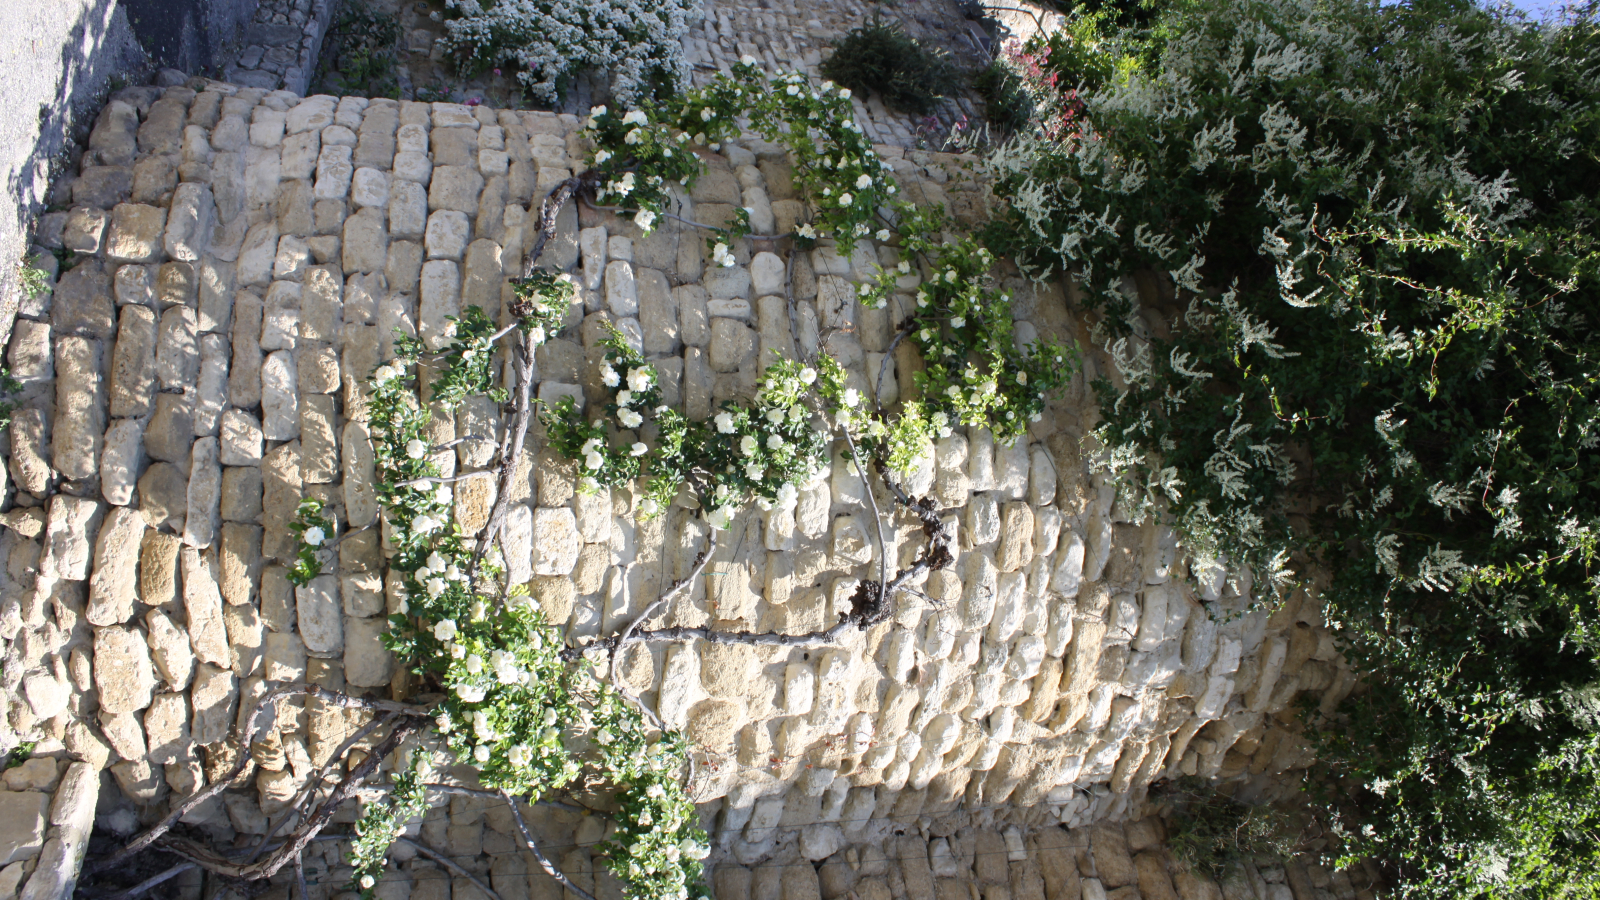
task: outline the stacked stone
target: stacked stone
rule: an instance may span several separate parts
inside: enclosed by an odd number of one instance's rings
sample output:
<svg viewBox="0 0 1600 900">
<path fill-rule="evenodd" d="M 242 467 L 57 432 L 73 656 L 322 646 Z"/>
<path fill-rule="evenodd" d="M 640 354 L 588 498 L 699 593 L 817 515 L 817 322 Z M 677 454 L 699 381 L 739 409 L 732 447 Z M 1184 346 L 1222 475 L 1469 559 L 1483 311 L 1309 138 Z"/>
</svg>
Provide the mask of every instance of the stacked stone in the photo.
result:
<svg viewBox="0 0 1600 900">
<path fill-rule="evenodd" d="M 989 63 L 988 37 L 964 15 L 956 0 L 941 0 L 913 5 L 892 5 L 860 0 L 832 0 L 822 3 L 793 0 L 710 0 L 703 5 L 704 16 L 683 39 L 686 60 L 694 69 L 694 83 L 701 86 L 745 56 L 754 57 L 769 75 L 801 72 L 821 82 L 820 66 L 831 54 L 835 41 L 878 16 L 900 25 L 926 48 L 952 51 L 962 66 L 980 68 Z M 927 118 L 891 110 L 875 95 L 853 97 L 857 119 L 869 138 L 905 149 L 940 142 L 959 121 L 971 124 L 983 121 L 983 101 L 962 89 Z"/>
<path fill-rule="evenodd" d="M 40 242 L 78 254 L 50 294 L 22 308 L 7 361 L 26 385 L 7 453 L 14 492 L 0 543 L 11 728 L 45 737 L 44 751 L 110 772 L 121 796 L 102 803 L 104 826 L 124 833 L 232 765 L 231 730 L 272 684 L 307 680 L 339 690 L 406 697 L 412 689 L 380 641 L 401 587 L 385 570 L 373 475 L 362 383 L 404 333 L 435 347 L 467 305 L 508 322 L 509 286 L 535 236 L 529 210 L 582 163 L 576 118 L 440 104 L 315 97 L 215 84 L 121 91 L 100 116 L 70 193 L 74 208 L 45 217 Z M 1305 690 L 1332 706 L 1354 682 L 1319 622 L 1315 598 L 1219 623 L 1201 612 L 1200 599 L 1243 610 L 1252 589 L 1244 574 L 1194 567 L 1164 528 L 1130 523 L 1078 451 L 1097 414 L 1082 385 L 1105 362 L 1093 360 L 1022 439 L 1006 446 L 978 428 L 951 434 L 906 480 L 911 493 L 936 497 L 958 539 L 955 565 L 928 576 L 889 622 L 812 651 L 716 644 L 634 646 L 619 669 L 624 681 L 697 745 L 701 808 L 723 858 L 750 866 L 794 852 L 817 862 L 911 822 L 998 807 L 1023 830 L 1139 815 L 1145 785 L 1177 773 L 1239 778 L 1258 794 L 1309 760 L 1290 705 Z M 925 272 L 902 275 L 887 310 L 861 309 L 855 286 L 900 263 L 896 248 L 868 243 L 791 254 L 767 241 L 736 241 L 733 266 L 708 266 L 704 232 L 676 220 L 646 236 L 629 220 L 588 206 L 563 210 L 541 264 L 576 275 L 582 295 L 536 358 L 538 398 L 600 402 L 606 325 L 617 327 L 657 368 L 666 402 L 704 419 L 722 402 L 748 400 L 770 361 L 828 351 L 865 398 L 887 405 L 916 396 L 917 350 L 893 339 Z M 680 507 L 641 522 L 630 491 L 577 494 L 575 466 L 549 451 L 537 426 L 512 490 L 503 547 L 508 570 L 573 642 L 618 630 L 691 568 L 707 534 L 696 512 Z M 882 565 L 870 498 L 838 444 L 794 508 L 741 514 L 666 623 L 799 632 L 826 628 Z M 347 763 L 330 757 L 363 718 L 298 700 L 285 703 L 252 752 L 254 789 L 229 791 L 188 817 L 218 835 L 261 834 L 321 766 Z M 675 207 L 681 218 L 719 226 L 744 207 L 758 235 L 788 232 L 805 213 L 783 150 L 753 141 L 727 144 Z M 483 398 L 432 411 L 437 460 L 465 531 L 481 530 L 494 503 L 503 410 Z M 509 848 L 509 820 L 467 798 L 438 797 L 450 813 L 412 826 L 419 840 L 481 875 L 496 870 L 535 893 L 546 880 Z M 986 220 L 990 198 L 961 157 L 880 147 L 909 200 L 941 204 L 967 227 Z M 1085 339 L 1058 286 L 1032 284 L 1011 273 L 1001 279 L 1013 297 L 1017 341 Z M 302 497 L 323 499 L 344 540 L 325 553 L 324 575 L 296 590 L 285 577 L 296 546 L 287 528 Z M 890 568 L 910 563 L 923 541 L 918 522 L 899 515 L 886 525 Z M 540 816 L 554 843 L 579 823 Z M 392 878 L 405 883 L 430 864 L 411 859 Z M 587 849 L 564 862 L 592 872 Z"/>
<path fill-rule="evenodd" d="M 225 69 L 225 74 L 229 82 L 246 87 L 255 87 L 271 90 L 282 88 L 298 95 L 305 94 L 316 71 L 320 51 L 337 3 L 332 0 L 260 0 L 254 19 L 245 29 L 242 48 L 237 59 Z"/>
<path fill-rule="evenodd" d="M 1378 873 L 1365 867 L 1336 871 L 1297 857 L 1260 864 L 1249 861 L 1217 883 L 1205 872 L 1178 864 L 1164 846 L 1169 836 L 1162 820 L 1153 816 L 1123 825 L 1111 823 L 1071 830 L 1046 828 L 1035 831 L 983 822 L 982 816 L 956 817 L 900 824 L 897 833 L 869 843 L 853 844 L 824 858 L 808 857 L 806 836 L 774 858 L 748 867 L 729 864 L 715 868 L 712 887 L 718 900 L 769 898 L 776 900 L 969 900 L 1240 900 L 1372 900 Z"/>
</svg>

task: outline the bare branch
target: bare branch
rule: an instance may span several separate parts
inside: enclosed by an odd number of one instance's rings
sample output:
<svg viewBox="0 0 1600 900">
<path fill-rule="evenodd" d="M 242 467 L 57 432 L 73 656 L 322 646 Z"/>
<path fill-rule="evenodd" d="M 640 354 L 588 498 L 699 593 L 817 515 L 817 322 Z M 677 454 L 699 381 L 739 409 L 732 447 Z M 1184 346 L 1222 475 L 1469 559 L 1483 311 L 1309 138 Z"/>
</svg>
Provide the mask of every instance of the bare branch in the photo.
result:
<svg viewBox="0 0 1600 900">
<path fill-rule="evenodd" d="M 596 900 L 593 895 L 574 884 L 571 879 L 554 866 L 534 841 L 521 813 L 517 798 L 503 791 L 501 795 L 508 802 L 525 845 L 548 875 L 583 900 Z"/>
<path fill-rule="evenodd" d="M 133 900 L 155 887 L 173 878 L 186 873 L 198 867 L 195 863 L 185 862 L 172 867 L 121 892 L 107 896 L 102 900 Z"/>
<path fill-rule="evenodd" d="M 426 857 L 459 876 L 467 878 L 484 894 L 492 900 L 503 900 L 500 895 L 475 875 L 462 867 L 452 860 L 432 850 L 421 843 L 405 838 L 396 838 L 396 842 L 405 844 L 414 849 L 421 855 Z"/>
</svg>

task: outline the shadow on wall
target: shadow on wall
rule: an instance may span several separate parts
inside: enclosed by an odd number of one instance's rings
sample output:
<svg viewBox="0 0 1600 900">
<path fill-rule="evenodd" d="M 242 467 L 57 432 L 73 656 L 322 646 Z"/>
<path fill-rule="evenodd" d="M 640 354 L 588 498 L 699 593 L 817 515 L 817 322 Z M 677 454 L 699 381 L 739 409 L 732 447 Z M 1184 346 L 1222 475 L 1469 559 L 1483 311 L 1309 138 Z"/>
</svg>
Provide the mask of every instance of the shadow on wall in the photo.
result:
<svg viewBox="0 0 1600 900">
<path fill-rule="evenodd" d="M 84 137 L 113 79 L 140 80 L 150 65 L 118 0 L 71 0 L 51 5 L 0 4 L 0 63 L 6 70 L 0 81 L 0 168 L 4 174 L 6 201 L 0 212 L 0 344 L 8 338 L 20 295 L 16 262 L 25 252 L 32 220 L 46 202 L 56 163 L 71 139 Z"/>
<path fill-rule="evenodd" d="M 139 42 L 157 66 L 175 68 L 193 75 L 214 73 L 224 64 L 230 45 L 254 15 L 259 0 L 121 0 Z"/>
</svg>

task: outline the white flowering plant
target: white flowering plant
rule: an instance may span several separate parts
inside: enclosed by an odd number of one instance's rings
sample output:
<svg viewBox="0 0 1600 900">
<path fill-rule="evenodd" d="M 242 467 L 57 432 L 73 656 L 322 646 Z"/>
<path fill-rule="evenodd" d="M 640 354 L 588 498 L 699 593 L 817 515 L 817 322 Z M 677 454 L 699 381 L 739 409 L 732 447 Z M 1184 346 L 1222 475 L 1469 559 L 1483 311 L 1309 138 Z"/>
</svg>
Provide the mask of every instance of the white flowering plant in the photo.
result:
<svg viewBox="0 0 1600 900">
<path fill-rule="evenodd" d="M 328 544 L 335 531 L 335 522 L 325 514 L 326 504 L 316 497 L 306 497 L 298 504 L 295 520 L 289 523 L 288 528 L 297 538 L 296 556 L 287 573 L 288 580 L 297 586 L 305 586 L 321 573 L 329 551 Z"/>
<path fill-rule="evenodd" d="M 1435 896 L 1580 896 L 1600 892 L 1600 640 L 1600 583 L 1594 533 L 1600 529 L 1599 242 L 1592 227 L 1600 161 L 1593 152 L 1600 113 L 1600 30 L 1592 3 L 1534 25 L 1513 12 L 1467 4 L 1382 5 L 1351 0 L 1222 0 L 1174 7 L 1147 36 L 1142 60 L 1076 96 L 1081 106 L 1070 135 L 1022 134 L 989 157 L 1009 213 L 991 232 L 1034 275 L 1070 272 L 1079 280 L 1111 368 L 1095 386 L 1103 416 L 1099 464 L 1114 477 L 1127 513 L 1166 515 L 1192 554 L 1253 571 L 1233 587 L 1268 602 L 1307 582 L 1347 657 L 1374 685 L 1345 703 L 1346 726 L 1323 734 L 1322 756 L 1346 784 L 1365 784 L 1341 811 L 1348 852 L 1377 856 L 1396 874 L 1398 893 Z"/>
<path fill-rule="evenodd" d="M 388 849 L 396 839 L 402 836 L 410 822 L 421 817 L 429 809 L 426 784 L 432 776 L 432 752 L 416 747 L 411 753 L 410 764 L 394 773 L 389 793 L 381 801 L 364 804 L 360 818 L 354 826 L 350 852 L 347 858 L 354 868 L 349 887 L 367 897 L 371 896 L 379 880 L 384 876 Z"/>
<path fill-rule="evenodd" d="M 494 372 L 477 361 L 486 354 L 487 321 L 468 313 L 438 352 L 426 356 L 416 342 L 397 343 L 396 359 L 377 368 L 370 380 L 369 421 L 375 461 L 375 480 L 390 552 L 387 568 L 400 585 L 398 602 L 392 601 L 386 645 L 444 695 L 434 709 L 434 728 L 459 763 L 475 766 L 486 788 L 534 800 L 586 778 L 615 790 L 618 804 L 616 840 L 626 839 L 605 860 L 633 897 L 668 900 L 705 896 L 701 863 L 709 848 L 681 781 L 686 749 L 676 733 L 653 731 L 636 705 L 594 675 L 588 658 L 564 659 L 561 632 L 549 624 L 524 585 L 507 585 L 498 548 L 480 555 L 452 519 L 448 484 L 443 483 L 425 436 L 430 415 L 418 401 L 416 380 L 408 372 L 426 362 L 444 366 L 433 383 L 449 385 L 457 398 L 491 393 Z M 388 796 L 367 806 L 351 855 L 357 887 L 370 898 L 390 840 L 412 816 L 418 787 L 403 775 Z M 571 283 L 537 273 L 519 285 L 518 311 L 526 328 L 543 327 L 534 302 L 561 309 L 570 298 Z M 659 403 L 659 390 L 637 370 L 629 372 L 629 388 Z"/>
<path fill-rule="evenodd" d="M 568 92 L 579 69 L 587 67 L 609 71 L 613 95 L 628 105 L 680 90 L 688 81 L 689 67 L 683 55 L 682 38 L 699 14 L 694 0 L 600 0 L 588 4 L 561 0 L 446 0 L 444 51 L 464 73 L 473 74 L 499 66 L 518 68 L 515 78 L 531 96 L 544 103 L 555 103 Z"/>
<path fill-rule="evenodd" d="M 524 277 L 511 280 L 514 298 L 510 311 L 518 321 L 519 326 L 535 346 L 544 344 L 558 333 L 570 308 L 577 300 L 577 284 L 570 274 L 536 269 Z"/>
<path fill-rule="evenodd" d="M 455 338 L 436 353 L 427 353 L 420 340 L 409 336 L 396 336 L 396 356 L 425 359 L 429 369 L 437 373 L 430 383 L 431 399 L 448 407 L 454 406 L 473 393 L 485 393 L 500 404 L 509 399 L 506 390 L 490 387 L 494 350 L 492 341 L 496 328 L 483 308 L 469 305 L 459 317 L 446 317 Z"/>
<path fill-rule="evenodd" d="M 855 121 L 849 90 L 830 84 L 816 85 L 801 74 L 767 77 L 752 60 L 743 60 L 707 85 L 669 101 L 641 103 L 640 108 L 621 116 L 600 106 L 587 118 L 585 135 L 597 147 L 590 160 L 600 179 L 599 199 L 634 211 L 636 223 L 644 215 L 649 228 L 668 208 L 667 184 L 691 185 L 702 165 L 693 148 L 703 146 L 713 151 L 740 132 L 742 120 L 768 140 L 785 145 L 795 162 L 795 184 L 809 195 L 816 209 L 815 222 L 804 225 L 797 236 L 808 242 L 831 236 L 846 250 L 869 233 L 880 208 L 890 205 L 898 191 L 887 164 L 873 151 L 870 140 Z M 736 221 L 720 242 L 749 233 L 748 212 L 735 212 Z"/>
</svg>

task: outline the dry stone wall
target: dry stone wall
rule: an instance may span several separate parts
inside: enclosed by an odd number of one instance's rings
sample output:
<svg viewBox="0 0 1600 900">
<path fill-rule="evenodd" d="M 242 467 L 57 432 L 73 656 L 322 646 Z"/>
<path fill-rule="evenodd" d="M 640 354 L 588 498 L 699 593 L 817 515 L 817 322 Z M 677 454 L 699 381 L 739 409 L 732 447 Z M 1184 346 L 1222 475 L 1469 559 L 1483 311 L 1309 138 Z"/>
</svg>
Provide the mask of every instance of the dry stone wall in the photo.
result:
<svg viewBox="0 0 1600 900">
<path fill-rule="evenodd" d="M 295 547 L 287 527 L 302 496 L 324 499 L 344 532 L 377 519 L 362 379 L 391 355 L 396 331 L 436 342 L 467 305 L 502 318 L 532 233 L 529 210 L 585 157 L 574 116 L 314 95 L 197 81 L 192 87 L 126 89 L 102 111 L 71 189 L 73 208 L 44 217 L 41 245 L 75 252 L 50 293 L 24 305 L 5 359 L 25 386 L 5 450 L 0 558 L 0 638 L 5 639 L 6 744 L 37 739 L 34 759 L 7 774 L 0 798 L 0 896 L 52 899 L 72 880 L 93 820 L 106 837 L 128 834 L 232 765 L 231 730 L 273 683 L 307 681 L 344 691 L 410 699 L 418 689 L 380 641 L 402 594 L 385 572 L 381 529 L 352 533 L 328 573 L 296 590 L 284 574 Z M 1193 569 L 1167 529 L 1126 522 L 1079 449 L 1096 413 L 1083 384 L 1102 364 L 1093 359 L 1023 440 L 1004 446 L 980 429 L 950 435 L 907 481 L 912 494 L 935 496 L 959 538 L 956 564 L 931 575 L 890 621 L 820 651 L 703 644 L 635 646 L 621 665 L 622 679 L 696 744 L 696 795 L 717 848 L 719 897 L 1004 897 L 1170 897 L 1174 882 L 1105 876 L 1094 852 L 1057 874 L 1029 848 L 1079 840 L 1091 823 L 1140 818 L 1152 780 L 1183 774 L 1251 780 L 1258 795 L 1309 761 L 1291 705 L 1303 691 L 1334 704 L 1354 683 L 1304 594 L 1274 612 L 1210 618 L 1200 601 L 1241 612 L 1251 593 L 1246 575 Z M 852 284 L 900 261 L 893 246 L 861 243 L 850 256 L 740 241 L 734 267 L 708 267 L 703 233 L 677 222 L 648 236 L 611 214 L 568 205 L 541 262 L 574 273 L 583 288 L 561 334 L 538 350 L 538 397 L 598 401 L 601 325 L 611 321 L 654 361 L 668 402 L 697 417 L 752 393 L 761 367 L 777 357 L 830 352 L 867 397 L 887 405 L 915 395 L 916 350 L 890 339 L 920 280 L 914 269 L 887 310 L 859 309 Z M 573 641 L 617 630 L 691 567 L 706 526 L 686 509 L 641 522 L 630 493 L 576 494 L 574 467 L 553 455 L 534 429 L 504 536 L 508 567 Z M 825 627 L 879 563 L 868 496 L 836 447 L 830 468 L 789 511 L 741 513 L 691 594 L 663 622 L 804 632 Z M 257 836 L 365 718 L 312 700 L 280 703 L 274 727 L 252 748 L 251 779 L 187 816 L 222 843 Z M 757 233 L 787 232 L 804 211 L 782 151 L 754 141 L 725 146 L 680 205 L 684 218 L 717 224 L 747 206 Z M 443 794 L 411 838 L 491 879 L 504 900 L 554 896 L 551 884 L 514 846 L 506 808 Z M 431 411 L 442 470 L 470 476 L 452 486 L 456 517 L 466 531 L 482 529 L 496 496 L 492 464 L 506 416 L 484 398 Z M 985 220 L 991 200 L 965 158 L 882 147 L 907 197 L 944 205 L 966 226 Z M 1017 339 L 1082 337 L 1061 287 L 1005 276 L 1015 299 Z M 382 898 L 475 896 L 476 887 L 399 845 Z M 591 874 L 600 819 L 540 808 L 537 827 L 571 871 Z M 320 843 L 316 897 L 342 890 L 340 850 Z M 891 563 L 916 554 L 917 523 L 896 518 L 887 527 Z"/>
</svg>

